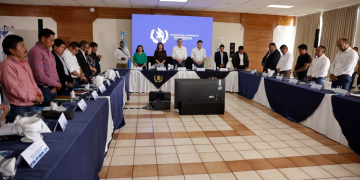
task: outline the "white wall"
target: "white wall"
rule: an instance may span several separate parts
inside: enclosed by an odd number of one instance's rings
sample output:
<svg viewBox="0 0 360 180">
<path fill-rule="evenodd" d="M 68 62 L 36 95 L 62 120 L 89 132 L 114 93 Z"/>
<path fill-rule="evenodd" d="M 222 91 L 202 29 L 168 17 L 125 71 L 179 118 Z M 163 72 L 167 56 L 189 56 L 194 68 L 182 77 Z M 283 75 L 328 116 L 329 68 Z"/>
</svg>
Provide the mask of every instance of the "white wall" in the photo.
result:
<svg viewBox="0 0 360 180">
<path fill-rule="evenodd" d="M 295 38 L 296 26 L 282 26 L 280 25 L 276 27 L 273 32 L 273 41 L 277 46 L 279 50 L 280 46 L 284 44 L 287 45 L 289 52 L 293 53 L 294 48 Z"/>
<path fill-rule="evenodd" d="M 24 38 L 24 42 L 26 47 L 29 49 L 33 47 L 37 41 L 38 40 L 37 35 L 38 37 L 38 19 L 43 19 L 43 28 L 48 28 L 54 31 L 55 33 L 55 37 L 57 37 L 57 23 L 50 17 L 32 17 L 10 16 L 0 16 L 0 27 L 2 27 L 5 25 L 10 27 L 13 26 L 14 28 L 14 34 L 18 35 Z"/>
<path fill-rule="evenodd" d="M 132 31 L 132 20 L 128 19 L 101 19 L 99 18 L 94 21 L 93 26 L 93 41 L 99 44 L 98 50 L 98 54 L 102 55 L 103 57 L 100 63 L 103 70 L 116 67 L 116 60 L 114 57 L 114 51 L 118 48 L 120 39 L 119 31 L 124 31 L 128 33 L 125 36 L 125 40 L 130 52 L 132 52 Z M 236 46 L 243 45 L 243 39 L 244 33 L 242 24 L 237 23 L 223 23 L 213 22 L 213 42 L 212 49 L 214 54 L 217 48 L 219 41 L 219 37 L 223 35 L 224 39 L 225 51 L 229 52 L 229 48 L 230 42 L 236 43 Z M 212 64 L 214 60 L 213 57 L 208 57 L 205 62 L 205 66 L 213 65 Z M 192 47 L 186 47 L 190 50 L 196 46 Z"/>
</svg>

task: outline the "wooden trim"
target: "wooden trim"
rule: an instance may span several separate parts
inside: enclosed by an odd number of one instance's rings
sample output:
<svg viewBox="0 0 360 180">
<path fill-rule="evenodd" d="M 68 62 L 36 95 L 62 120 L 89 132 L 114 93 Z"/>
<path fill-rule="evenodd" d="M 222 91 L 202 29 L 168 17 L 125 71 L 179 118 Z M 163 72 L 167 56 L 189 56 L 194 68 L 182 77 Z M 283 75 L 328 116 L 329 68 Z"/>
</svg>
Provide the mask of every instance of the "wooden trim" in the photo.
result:
<svg viewBox="0 0 360 180">
<path fill-rule="evenodd" d="M 43 17 L 51 17 L 50 8 L 50 6 L 43 6 L 25 5 L 16 5 L 0 4 L 0 16 L 24 16 Z"/>
<path fill-rule="evenodd" d="M 295 26 L 296 22 L 296 17 L 292 16 L 279 16 L 278 21 L 278 25 L 289 26 Z"/>
</svg>

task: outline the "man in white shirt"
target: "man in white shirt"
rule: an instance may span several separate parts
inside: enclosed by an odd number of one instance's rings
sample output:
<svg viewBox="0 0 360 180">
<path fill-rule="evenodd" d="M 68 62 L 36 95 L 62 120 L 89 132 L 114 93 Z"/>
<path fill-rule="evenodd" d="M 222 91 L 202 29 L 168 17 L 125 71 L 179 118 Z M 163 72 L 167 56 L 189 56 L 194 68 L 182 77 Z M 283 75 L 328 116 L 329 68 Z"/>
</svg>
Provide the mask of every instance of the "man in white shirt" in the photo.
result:
<svg viewBox="0 0 360 180">
<path fill-rule="evenodd" d="M 202 40 L 199 40 L 197 43 L 197 47 L 193 48 L 191 53 L 191 57 L 193 61 L 193 64 L 198 68 L 204 68 L 204 63 L 206 59 L 206 52 L 204 48 L 202 48 L 202 44 L 203 44 Z"/>
<path fill-rule="evenodd" d="M 116 68 L 123 69 L 127 69 L 128 67 L 128 59 L 132 58 L 130 56 L 130 55 L 129 51 L 127 47 L 124 47 L 124 42 L 122 41 L 120 41 L 120 47 L 117 49 L 116 50 L 114 55 L 117 60 L 117 63 Z"/>
<path fill-rule="evenodd" d="M 76 79 L 75 80 L 73 87 L 76 87 L 79 83 L 79 82 L 84 80 L 85 76 L 81 69 L 76 57 L 76 54 L 79 52 L 80 48 L 80 44 L 77 42 L 71 42 L 68 47 L 64 52 L 62 55 L 63 58 L 66 64 L 67 69 L 70 71 L 72 78 Z"/>
<path fill-rule="evenodd" d="M 309 68 L 308 75 L 308 80 L 311 81 L 315 81 L 316 85 L 317 84 L 323 85 L 323 81 L 326 76 L 327 76 L 329 68 L 330 68 L 330 61 L 325 55 L 326 48 L 323 46 L 319 46 L 316 50 L 316 56 L 317 56 L 313 61 L 311 67 Z"/>
<path fill-rule="evenodd" d="M 288 52 L 288 47 L 286 45 L 282 45 L 280 48 L 281 51 L 283 55 L 281 57 L 278 63 L 276 68 L 278 73 L 281 75 L 282 75 L 283 73 L 284 77 L 289 78 L 291 74 L 291 72 L 293 61 L 293 56 L 291 52 Z"/>
<path fill-rule="evenodd" d="M 186 47 L 182 46 L 182 40 L 181 38 L 177 40 L 177 44 L 179 44 L 173 48 L 172 51 L 172 57 L 174 60 L 174 68 L 176 64 L 178 68 L 179 67 L 185 67 L 185 61 L 187 58 L 187 51 Z"/>
<path fill-rule="evenodd" d="M 330 73 L 330 77 L 332 80 L 332 87 L 336 87 L 339 86 L 343 89 L 349 90 L 350 85 L 351 81 L 351 75 L 353 74 L 354 70 L 354 69 L 359 58 L 358 54 L 354 50 L 349 47 L 348 40 L 345 38 L 340 38 L 337 42 L 337 47 L 339 48 L 340 52 L 338 52 L 332 65 L 331 66 Z"/>
</svg>

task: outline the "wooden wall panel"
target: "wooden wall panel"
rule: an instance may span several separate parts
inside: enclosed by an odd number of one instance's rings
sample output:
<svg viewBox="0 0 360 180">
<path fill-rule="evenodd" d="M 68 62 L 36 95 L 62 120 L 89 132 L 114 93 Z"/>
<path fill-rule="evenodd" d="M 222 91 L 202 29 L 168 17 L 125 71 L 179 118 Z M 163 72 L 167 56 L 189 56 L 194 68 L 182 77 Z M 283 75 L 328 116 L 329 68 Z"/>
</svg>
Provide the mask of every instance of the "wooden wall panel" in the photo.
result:
<svg viewBox="0 0 360 180">
<path fill-rule="evenodd" d="M 244 51 L 248 54 L 250 63 L 249 64 L 249 68 L 252 69 L 257 69 L 258 71 L 262 71 L 262 69 L 261 62 L 263 57 L 264 57 L 268 50 L 268 46 L 273 40 L 273 30 L 271 29 L 245 29 L 244 32 Z"/>
<path fill-rule="evenodd" d="M 151 14 L 151 9 L 145 9 L 127 8 L 113 8 L 103 7 L 99 7 L 98 9 L 97 7 L 98 13 L 98 18 L 117 19 L 132 19 L 132 14 Z"/>
<path fill-rule="evenodd" d="M 244 13 L 242 14 L 241 23 L 244 27 L 244 28 L 255 29 L 275 29 L 278 23 L 278 20 L 279 16 L 275 15 L 271 15 L 253 14 Z"/>
<path fill-rule="evenodd" d="M 51 17 L 50 8 L 50 6 L 42 6 L 24 5 L 16 5 L 0 4 L 0 15 L 3 16 L 25 16 L 44 17 Z"/>
<path fill-rule="evenodd" d="M 289 26 L 295 26 L 296 22 L 296 17 L 292 16 L 279 16 L 278 21 L 278 25 Z"/>
</svg>

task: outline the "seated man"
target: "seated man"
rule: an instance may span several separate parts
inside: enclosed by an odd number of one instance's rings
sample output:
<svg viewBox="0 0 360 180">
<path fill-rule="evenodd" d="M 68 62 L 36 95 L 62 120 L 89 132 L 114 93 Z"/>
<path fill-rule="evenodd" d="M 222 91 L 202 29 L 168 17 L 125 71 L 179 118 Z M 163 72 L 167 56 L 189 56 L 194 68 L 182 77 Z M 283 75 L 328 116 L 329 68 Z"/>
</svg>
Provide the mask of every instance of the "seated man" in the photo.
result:
<svg viewBox="0 0 360 180">
<path fill-rule="evenodd" d="M 38 87 L 34 79 L 32 71 L 26 60 L 24 59 L 27 55 L 27 50 L 24 45 L 23 38 L 19 36 L 15 35 L 9 35 L 4 38 L 2 45 L 4 53 L 8 55 L 6 59 L 0 63 L 0 80 L 1 88 L 3 92 L 9 101 L 11 110 L 6 117 L 6 123 L 14 123 L 15 117 L 23 113 L 28 112 L 35 111 L 35 104 L 41 104 L 44 100 L 44 98 L 41 91 Z"/>
<path fill-rule="evenodd" d="M 247 69 L 249 66 L 249 60 L 247 55 L 248 54 L 244 52 L 244 48 L 243 46 L 239 46 L 238 51 L 233 54 L 232 62 L 234 67 L 234 69 Z"/>
<path fill-rule="evenodd" d="M 339 85 L 343 89 L 349 90 L 349 88 L 351 81 L 351 76 L 353 72 L 357 62 L 359 58 L 357 52 L 350 47 L 346 38 L 340 38 L 337 42 L 337 47 L 339 48 L 340 52 L 337 53 L 333 62 L 330 69 L 330 77 L 332 80 L 332 87 L 337 88 Z"/>
<path fill-rule="evenodd" d="M 197 47 L 193 48 L 191 53 L 191 57 L 193 61 L 193 64 L 198 68 L 204 68 L 204 63 L 206 59 L 206 52 L 204 48 L 202 48 L 202 44 L 203 44 L 202 40 L 199 40 L 197 43 Z"/>
<path fill-rule="evenodd" d="M 325 56 L 325 52 L 326 50 L 324 46 L 319 46 L 316 50 L 316 56 L 317 56 L 313 61 L 312 65 L 309 70 L 308 76 L 308 80 L 311 81 L 315 81 L 316 85 L 317 84 L 323 85 L 323 81 L 326 76 L 327 76 L 329 68 L 330 68 L 330 60 Z"/>
<path fill-rule="evenodd" d="M 269 50 L 262 60 L 263 72 L 267 72 L 268 69 L 275 71 L 276 71 L 276 67 L 281 56 L 281 55 L 277 48 L 275 43 L 270 43 L 269 46 Z"/>
<path fill-rule="evenodd" d="M 55 39 L 54 44 L 52 48 L 53 49 L 52 52 L 54 54 L 56 62 L 56 67 L 59 77 L 61 85 L 62 83 L 62 87 L 59 91 L 58 89 L 58 95 L 60 95 L 64 93 L 73 86 L 75 80 L 71 77 L 71 74 L 68 69 L 66 65 L 65 61 L 62 56 L 66 48 L 65 46 L 65 42 L 60 39 Z"/>
<path fill-rule="evenodd" d="M 224 45 L 220 45 L 219 50 L 218 52 L 215 52 L 215 56 L 214 54 L 216 66 L 220 68 L 226 68 L 226 66 L 228 62 L 228 57 L 227 52 L 224 51 Z"/>
<path fill-rule="evenodd" d="M 70 72 L 73 79 L 74 78 L 75 80 L 73 86 L 73 88 L 77 86 L 80 82 L 82 82 L 86 80 L 84 73 L 82 71 L 75 55 L 79 52 L 80 46 L 81 45 L 77 42 L 71 42 L 68 47 L 64 52 L 62 56 L 63 57 L 66 64 L 67 68 Z"/>
<path fill-rule="evenodd" d="M 298 77 L 299 80 L 306 80 L 307 78 L 307 73 L 312 60 L 311 56 L 307 53 L 307 45 L 303 44 L 302 44 L 298 46 L 299 54 L 300 54 L 297 60 L 296 64 L 294 68 L 294 72 L 293 73 L 294 77 Z"/>
<path fill-rule="evenodd" d="M 284 75 L 284 77 L 289 78 L 290 78 L 292 66 L 293 60 L 293 56 L 291 52 L 288 52 L 288 47 L 286 45 L 282 45 L 280 48 L 281 51 L 283 55 L 281 57 L 278 63 L 276 69 L 277 67 L 277 73 L 281 74 L 279 75 Z"/>
</svg>

